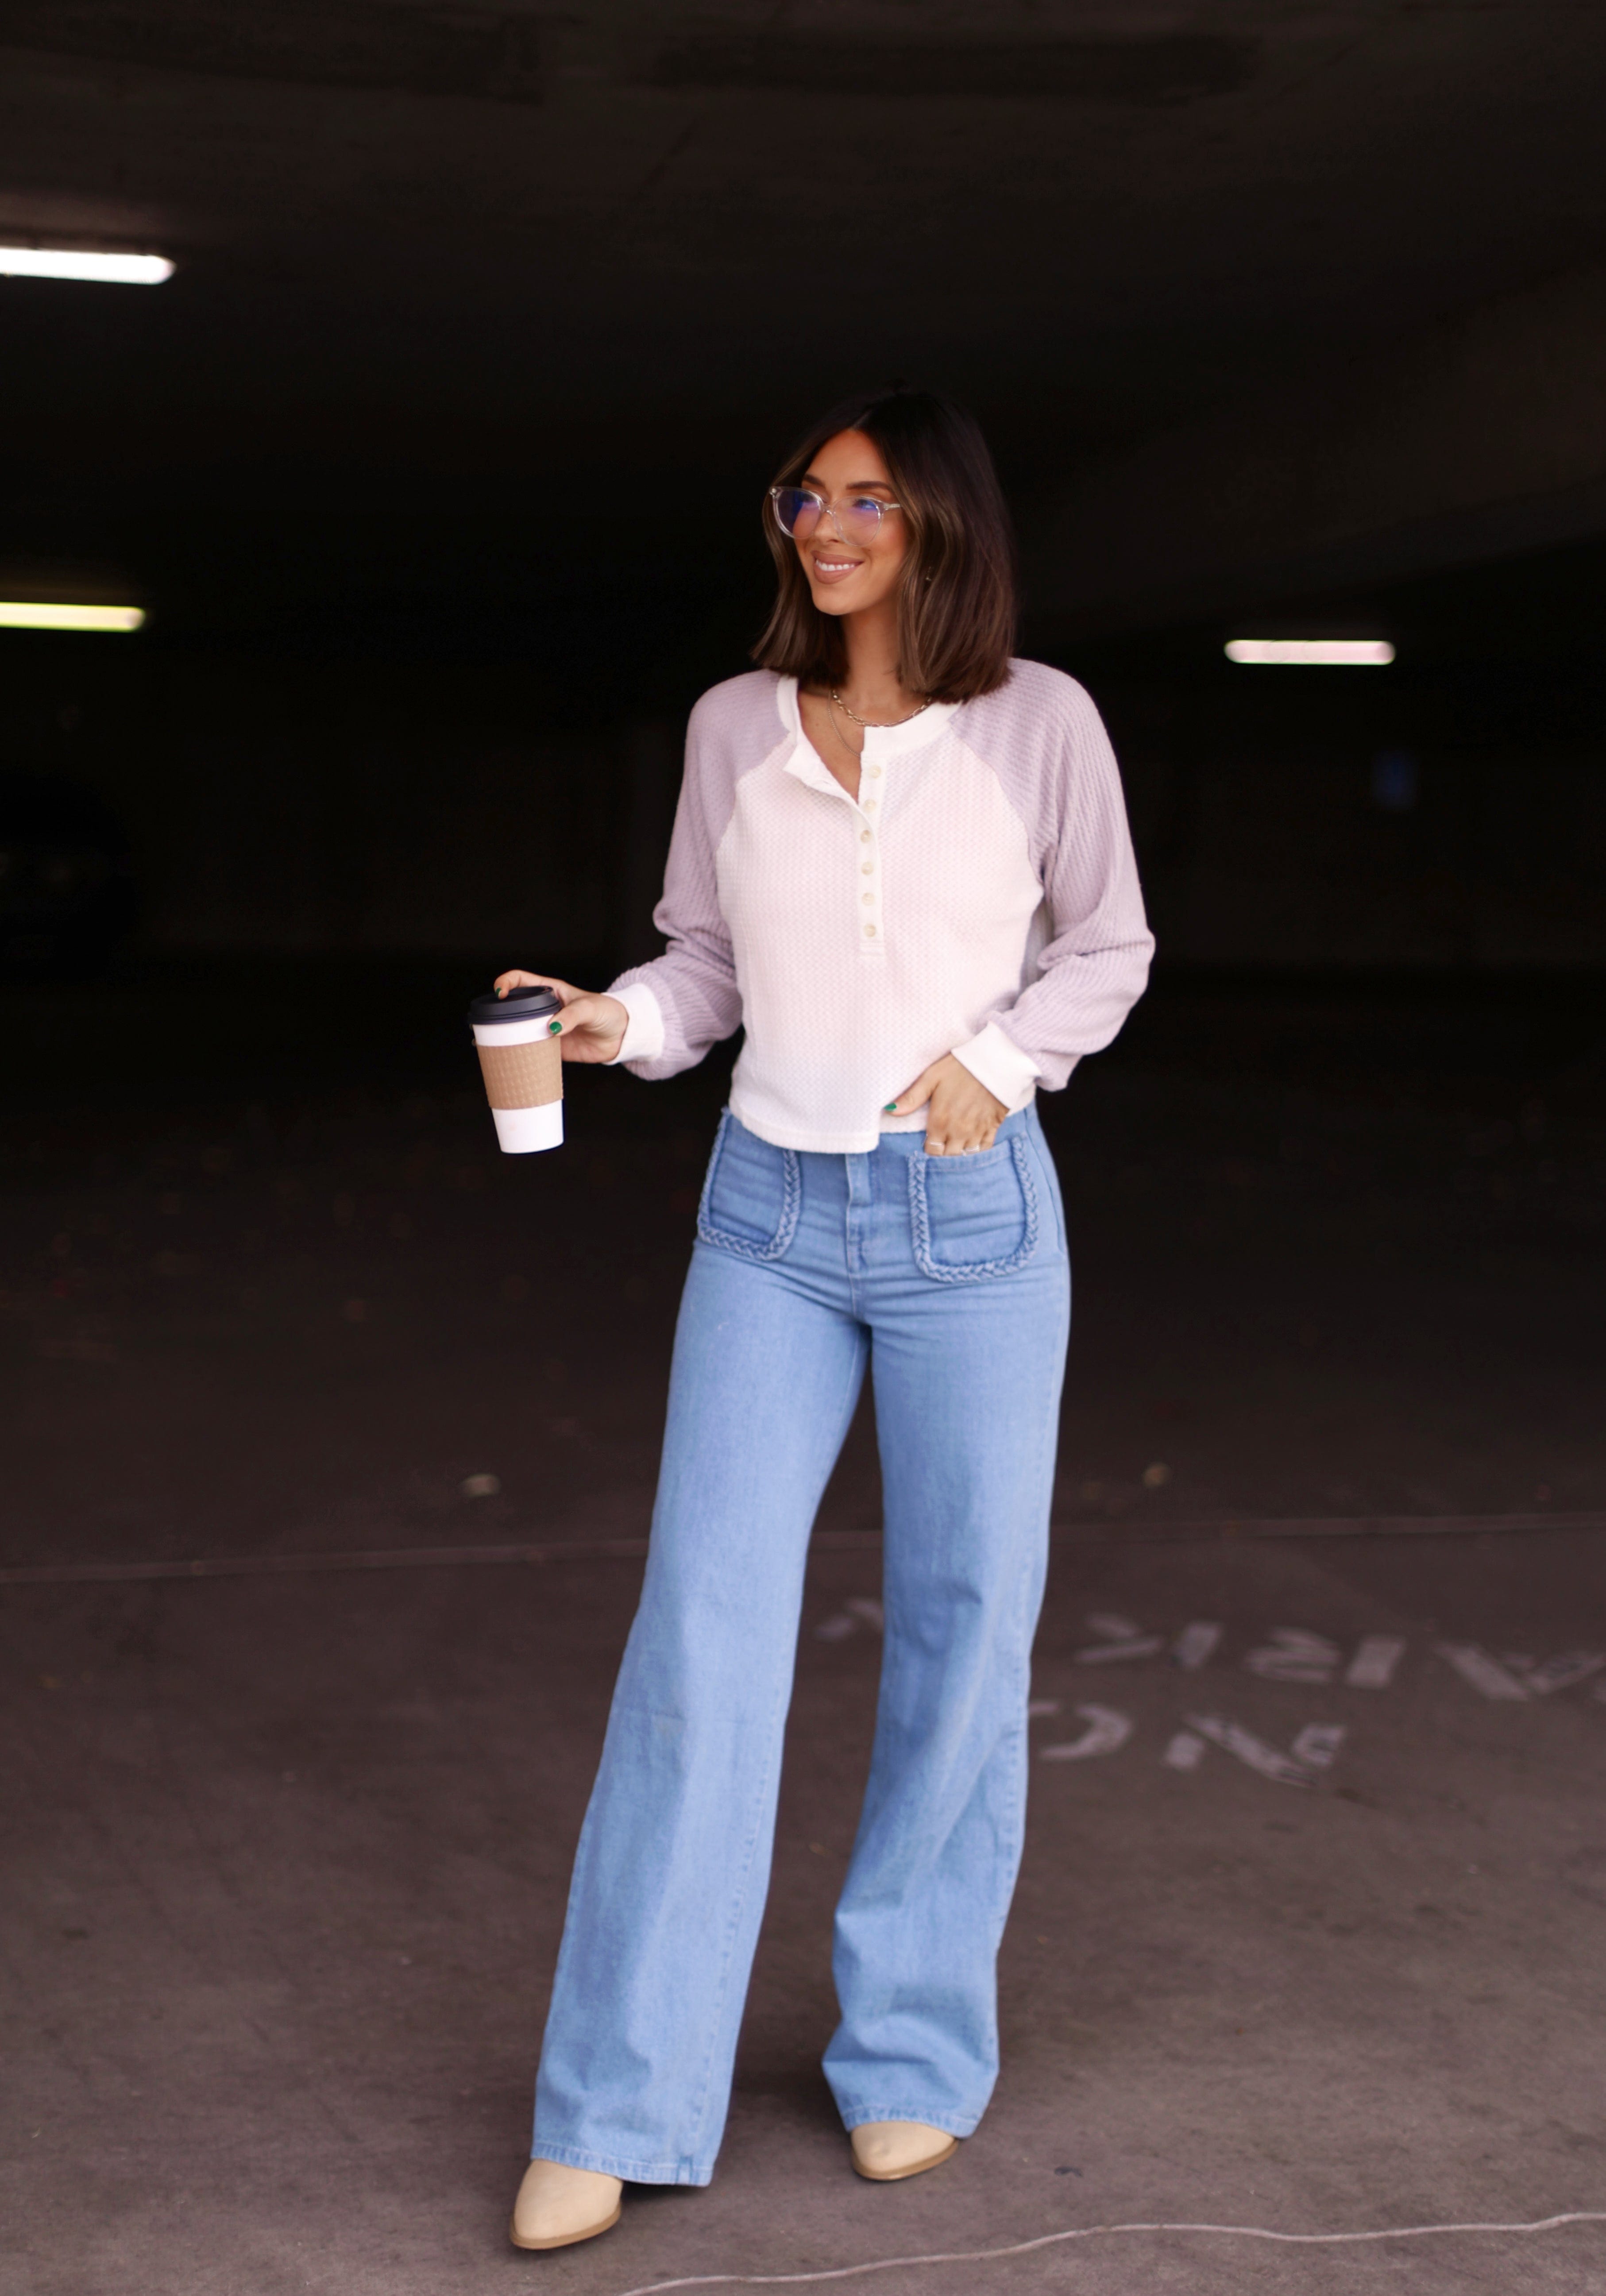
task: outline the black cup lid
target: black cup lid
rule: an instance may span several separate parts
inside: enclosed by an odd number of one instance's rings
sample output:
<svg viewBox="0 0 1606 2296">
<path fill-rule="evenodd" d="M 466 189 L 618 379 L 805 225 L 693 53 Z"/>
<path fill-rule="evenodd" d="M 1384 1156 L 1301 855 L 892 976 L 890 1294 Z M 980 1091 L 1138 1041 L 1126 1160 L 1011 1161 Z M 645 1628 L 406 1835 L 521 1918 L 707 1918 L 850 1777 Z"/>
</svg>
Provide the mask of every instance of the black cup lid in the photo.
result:
<svg viewBox="0 0 1606 2296">
<path fill-rule="evenodd" d="M 514 988 L 504 997 L 490 993 L 475 997 L 470 1004 L 468 1017 L 471 1025 L 487 1026 L 545 1018 L 561 1010 L 561 999 L 548 987 Z"/>
</svg>

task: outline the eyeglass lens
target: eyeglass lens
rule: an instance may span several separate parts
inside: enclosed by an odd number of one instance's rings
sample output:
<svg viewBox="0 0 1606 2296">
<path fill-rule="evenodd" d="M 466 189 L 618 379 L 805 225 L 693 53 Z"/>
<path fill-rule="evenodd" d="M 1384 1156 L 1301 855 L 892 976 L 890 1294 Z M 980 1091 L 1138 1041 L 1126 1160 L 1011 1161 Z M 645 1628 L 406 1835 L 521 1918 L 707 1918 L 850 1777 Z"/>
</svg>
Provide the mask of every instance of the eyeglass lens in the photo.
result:
<svg viewBox="0 0 1606 2296">
<path fill-rule="evenodd" d="M 823 507 L 820 497 L 808 489 L 795 488 L 778 488 L 774 498 L 778 521 L 783 532 L 795 540 L 807 541 L 818 526 Z M 847 500 L 836 506 L 835 516 L 845 534 L 866 540 L 873 537 L 881 521 L 881 506 L 872 496 Z"/>
</svg>

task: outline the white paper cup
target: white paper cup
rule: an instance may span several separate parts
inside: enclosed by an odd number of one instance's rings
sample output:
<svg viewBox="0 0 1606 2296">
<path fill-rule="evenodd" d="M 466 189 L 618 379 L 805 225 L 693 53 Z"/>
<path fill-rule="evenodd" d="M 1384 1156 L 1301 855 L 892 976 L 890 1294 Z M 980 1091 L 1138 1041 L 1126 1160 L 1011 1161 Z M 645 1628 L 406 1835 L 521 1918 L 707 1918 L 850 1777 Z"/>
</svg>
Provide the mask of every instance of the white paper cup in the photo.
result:
<svg viewBox="0 0 1606 2296">
<path fill-rule="evenodd" d="M 563 1141 L 561 1054 L 559 1041 L 548 1032 L 554 1004 L 525 1020 L 470 1020 L 500 1146 L 504 1152 L 523 1153 L 555 1148 Z"/>
</svg>

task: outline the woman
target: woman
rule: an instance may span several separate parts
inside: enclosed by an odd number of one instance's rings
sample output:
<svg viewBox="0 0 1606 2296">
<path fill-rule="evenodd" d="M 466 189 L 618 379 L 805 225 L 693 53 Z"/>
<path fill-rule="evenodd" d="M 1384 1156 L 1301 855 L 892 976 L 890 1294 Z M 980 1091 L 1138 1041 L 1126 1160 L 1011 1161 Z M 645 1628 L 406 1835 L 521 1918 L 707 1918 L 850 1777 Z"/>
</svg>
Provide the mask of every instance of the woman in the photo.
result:
<svg viewBox="0 0 1606 2296">
<path fill-rule="evenodd" d="M 1022 1841 L 1029 1646 L 1040 1601 L 1070 1292 L 1061 1204 L 1033 1097 L 1112 1037 L 1143 985 L 1151 949 L 1113 756 L 1090 700 L 1069 677 L 1008 656 L 1015 617 L 1009 521 L 985 444 L 971 419 L 935 395 L 897 389 L 839 406 L 784 464 L 763 512 L 781 587 L 752 671 L 712 689 L 695 708 L 659 923 L 668 949 L 598 995 L 520 970 L 496 982 L 554 988 L 564 1057 L 671 1076 L 743 1024 L 747 1034 L 713 1150 L 679 1321 L 649 1562 L 578 1852 L 537 2084 L 533 2159 L 517 2199 L 512 2238 L 526 2249 L 569 2245 L 618 2220 L 622 2182 L 707 2184 L 725 2118 L 738 2029 L 766 1892 L 807 1538 L 870 1365 L 885 1496 L 885 1648 L 872 1773 L 836 1923 L 833 1965 L 841 2015 L 823 2062 L 861 2175 L 893 2180 L 936 2167 L 977 2126 L 997 2074 L 995 1964 Z"/>
</svg>

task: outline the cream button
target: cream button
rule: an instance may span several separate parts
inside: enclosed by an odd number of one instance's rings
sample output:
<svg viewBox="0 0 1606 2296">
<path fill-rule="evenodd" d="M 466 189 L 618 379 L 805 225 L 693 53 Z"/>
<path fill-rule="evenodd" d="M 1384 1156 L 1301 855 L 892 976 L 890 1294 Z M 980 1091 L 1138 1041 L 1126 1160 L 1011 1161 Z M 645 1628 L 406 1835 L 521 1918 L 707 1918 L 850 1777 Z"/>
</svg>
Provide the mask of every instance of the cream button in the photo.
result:
<svg viewBox="0 0 1606 2296">
<path fill-rule="evenodd" d="M 863 901 L 866 904 L 873 903 L 875 896 L 873 890 L 866 890 L 862 897 Z"/>
<path fill-rule="evenodd" d="M 864 811 L 873 813 L 876 808 L 877 801 L 873 797 L 864 800 Z"/>
<path fill-rule="evenodd" d="M 871 841 L 873 832 L 867 828 L 864 828 L 860 833 L 861 841 L 867 842 Z"/>
<path fill-rule="evenodd" d="M 874 778 L 881 777 L 882 769 L 879 765 L 872 764 L 866 769 L 870 777 Z"/>
<path fill-rule="evenodd" d="M 864 928 L 864 934 L 868 937 L 874 937 L 877 929 L 873 923 L 866 923 Z"/>
<path fill-rule="evenodd" d="M 861 864 L 861 873 L 869 875 L 873 873 L 876 865 L 873 860 L 868 859 Z"/>
</svg>

